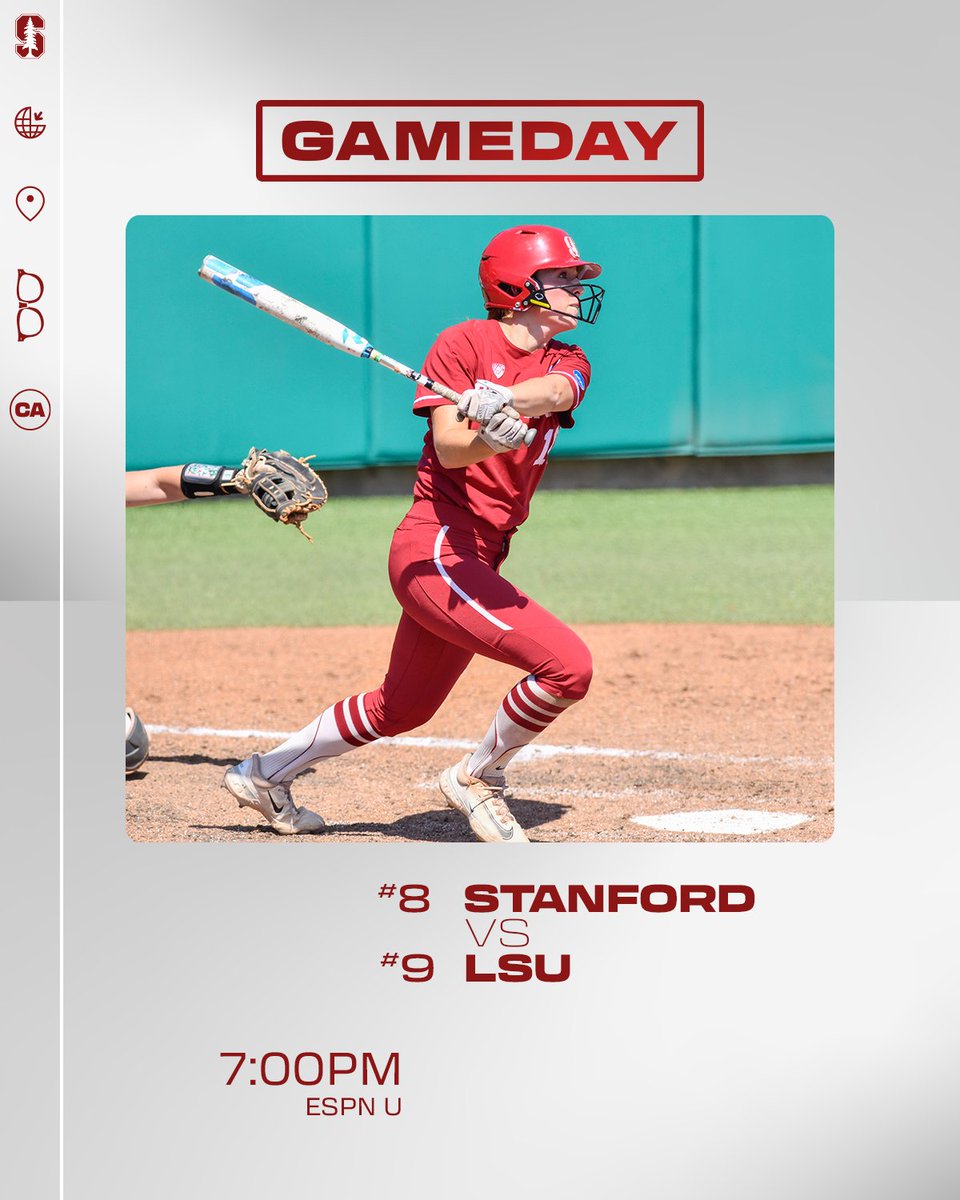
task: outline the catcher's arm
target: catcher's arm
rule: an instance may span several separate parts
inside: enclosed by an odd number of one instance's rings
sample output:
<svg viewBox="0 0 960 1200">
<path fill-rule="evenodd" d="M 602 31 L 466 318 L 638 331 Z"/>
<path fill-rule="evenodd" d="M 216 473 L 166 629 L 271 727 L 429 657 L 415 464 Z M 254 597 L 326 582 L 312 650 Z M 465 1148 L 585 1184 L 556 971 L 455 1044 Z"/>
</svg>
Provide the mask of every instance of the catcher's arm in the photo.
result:
<svg viewBox="0 0 960 1200">
<path fill-rule="evenodd" d="M 126 472 L 125 481 L 125 497 L 126 507 L 144 506 L 177 501 L 184 499 L 180 486 L 180 466 L 171 466 L 152 469 Z"/>
<path fill-rule="evenodd" d="M 249 496 L 258 508 L 275 522 L 293 525 L 311 541 L 301 526 L 309 515 L 323 506 L 328 496 L 326 486 L 305 459 L 297 459 L 285 451 L 274 452 L 253 448 L 239 467 L 195 463 L 126 472 L 126 506 L 133 507 L 236 494 Z"/>
<path fill-rule="evenodd" d="M 191 463 L 126 472 L 126 507 L 132 507 L 177 502 L 182 500 L 228 494 L 231 482 L 241 468 Z"/>
</svg>

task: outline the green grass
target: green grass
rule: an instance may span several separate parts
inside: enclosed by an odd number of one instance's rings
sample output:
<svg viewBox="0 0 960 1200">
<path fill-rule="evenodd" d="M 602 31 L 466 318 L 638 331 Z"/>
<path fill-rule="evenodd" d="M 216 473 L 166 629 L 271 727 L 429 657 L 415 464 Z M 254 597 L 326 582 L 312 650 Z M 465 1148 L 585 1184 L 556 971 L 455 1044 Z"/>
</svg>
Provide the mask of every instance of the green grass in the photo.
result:
<svg viewBox="0 0 960 1200">
<path fill-rule="evenodd" d="M 570 622 L 681 622 L 832 624 L 833 614 L 833 490 L 825 485 L 789 488 L 542 492 L 536 499 L 529 522 L 516 538 L 504 574 L 540 602 Z M 127 620 L 129 629 L 372 624 L 394 623 L 400 611 L 387 579 L 386 562 L 391 533 L 409 506 L 407 498 L 335 498 L 308 522 L 317 544 L 311 546 L 293 530 L 274 526 L 246 500 L 200 502 L 127 510 Z"/>
</svg>

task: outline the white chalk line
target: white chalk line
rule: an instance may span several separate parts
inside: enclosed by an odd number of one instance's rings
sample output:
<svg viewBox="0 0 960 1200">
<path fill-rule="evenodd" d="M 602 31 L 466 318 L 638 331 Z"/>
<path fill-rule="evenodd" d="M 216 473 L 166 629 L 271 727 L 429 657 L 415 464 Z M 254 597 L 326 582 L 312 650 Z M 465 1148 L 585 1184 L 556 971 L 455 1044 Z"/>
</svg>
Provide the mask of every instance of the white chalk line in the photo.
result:
<svg viewBox="0 0 960 1200">
<path fill-rule="evenodd" d="M 518 790 L 524 799 L 536 799 L 540 798 L 613 801 L 641 803 L 664 802 L 664 794 L 660 792 L 650 792 L 641 787 L 617 790 L 562 787 L 543 787 L 520 784 Z M 777 805 L 786 802 L 780 797 L 751 797 L 752 803 L 760 805 Z M 436 781 L 424 781 L 416 785 L 419 790 L 436 791 Z M 701 796 L 703 803 L 722 804 L 724 800 L 717 796 Z M 678 803 L 684 799 L 680 793 L 674 791 L 669 799 Z M 688 810 L 681 810 L 676 813 L 663 814 L 668 819 L 684 815 Z M 637 823 L 644 823 L 648 818 L 636 816 L 629 819 Z M 800 816 L 800 820 L 810 819 Z M 508 794 L 511 789 L 508 782 Z M 759 809 L 751 811 L 765 811 Z"/>
<path fill-rule="evenodd" d="M 819 768 L 833 765 L 833 757 L 765 756 L 728 755 L 708 752 L 690 753 L 666 750 L 614 748 L 593 746 L 536 744 L 525 747 L 513 761 L 517 763 L 536 761 L 557 757 L 592 757 L 679 762 L 705 762 L 736 765 L 769 764 L 803 768 Z M 148 733 L 196 737 L 216 737 L 228 740 L 256 740 L 279 742 L 287 739 L 294 731 L 276 731 L 252 729 L 221 729 L 206 727 L 178 727 L 162 725 L 146 725 Z M 404 736 L 383 738 L 369 745 L 381 747 L 395 746 L 428 749 L 448 749 L 471 750 L 476 747 L 476 741 L 449 738 Z"/>
<path fill-rule="evenodd" d="M 524 784 L 522 788 L 522 798 L 535 798 L 541 796 L 552 798 L 557 797 L 571 797 L 581 799 L 620 800 L 636 801 L 648 799 L 648 794 L 640 788 L 633 788 L 626 790 L 601 790 L 582 788 L 556 787 L 538 787 Z M 426 781 L 415 785 L 422 790 L 436 790 L 437 785 L 435 781 Z"/>
<path fill-rule="evenodd" d="M 632 816 L 630 822 L 646 827 L 671 832 L 749 836 L 794 828 L 811 820 L 812 816 L 796 813 L 771 813 L 754 810 L 726 809 L 728 810 L 684 812 L 651 816 Z"/>
</svg>

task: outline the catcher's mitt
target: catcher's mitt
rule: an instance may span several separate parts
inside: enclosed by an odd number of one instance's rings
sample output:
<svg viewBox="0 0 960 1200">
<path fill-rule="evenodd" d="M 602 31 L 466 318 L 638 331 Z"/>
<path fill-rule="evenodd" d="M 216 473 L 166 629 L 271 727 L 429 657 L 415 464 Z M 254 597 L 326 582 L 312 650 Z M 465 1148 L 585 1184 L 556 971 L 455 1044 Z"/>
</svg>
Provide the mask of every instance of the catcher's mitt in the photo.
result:
<svg viewBox="0 0 960 1200">
<path fill-rule="evenodd" d="M 252 447 L 230 486 L 240 493 L 251 497 L 256 505 L 274 521 L 295 526 L 310 542 L 314 541 L 302 526 L 308 516 L 322 507 L 328 498 L 327 489 L 322 480 L 309 465 L 309 458 L 297 458 L 283 450 L 273 452 Z"/>
</svg>

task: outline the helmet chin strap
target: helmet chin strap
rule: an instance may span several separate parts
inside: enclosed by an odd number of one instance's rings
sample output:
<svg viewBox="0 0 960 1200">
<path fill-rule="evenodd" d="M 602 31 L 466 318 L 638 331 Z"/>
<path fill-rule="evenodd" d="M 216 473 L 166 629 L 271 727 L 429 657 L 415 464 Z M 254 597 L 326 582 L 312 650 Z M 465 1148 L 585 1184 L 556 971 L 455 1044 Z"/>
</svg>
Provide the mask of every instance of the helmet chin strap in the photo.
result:
<svg viewBox="0 0 960 1200">
<path fill-rule="evenodd" d="M 553 308 L 543 300 L 538 300 L 532 297 L 528 297 L 524 307 L 506 310 L 505 317 L 510 319 L 528 313 L 537 314 L 532 310 L 538 310 L 542 313 L 554 313 L 565 316 L 574 317 L 574 314 L 565 312 Z"/>
</svg>

